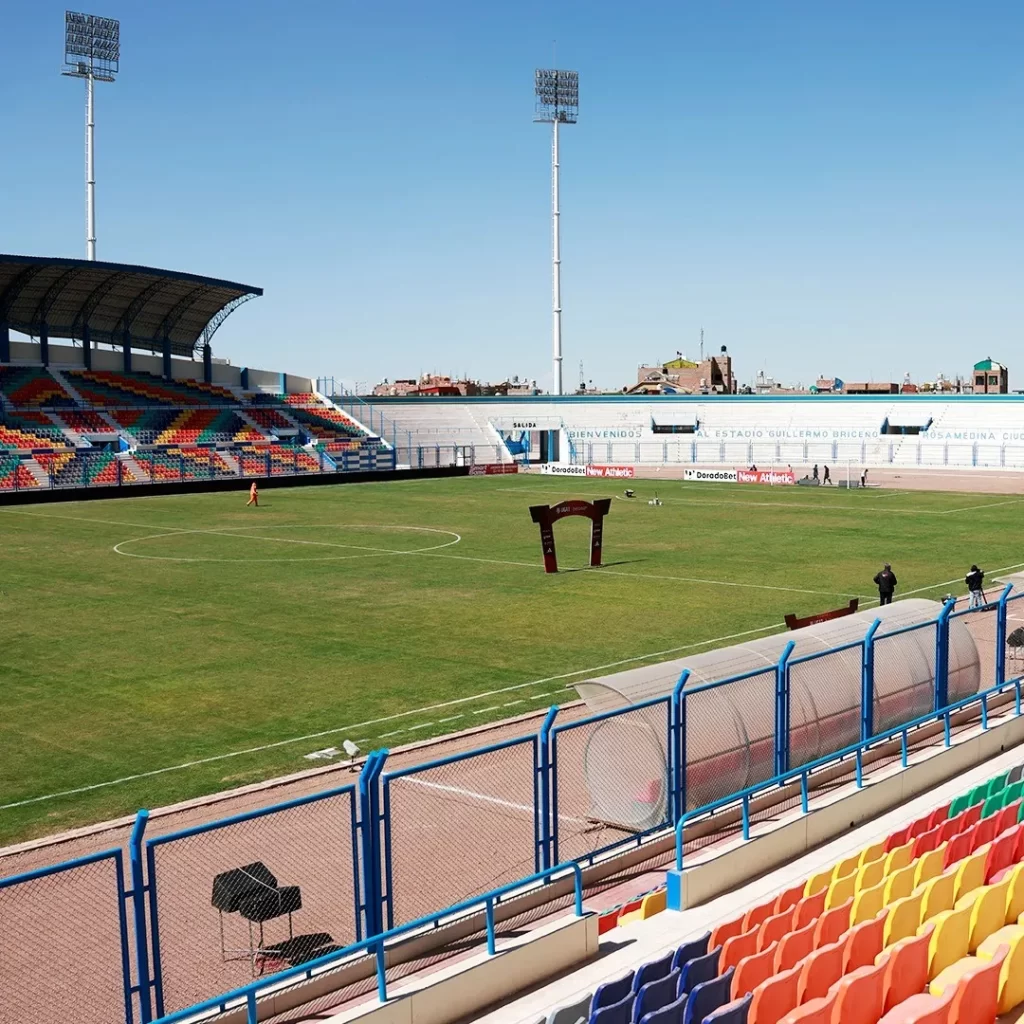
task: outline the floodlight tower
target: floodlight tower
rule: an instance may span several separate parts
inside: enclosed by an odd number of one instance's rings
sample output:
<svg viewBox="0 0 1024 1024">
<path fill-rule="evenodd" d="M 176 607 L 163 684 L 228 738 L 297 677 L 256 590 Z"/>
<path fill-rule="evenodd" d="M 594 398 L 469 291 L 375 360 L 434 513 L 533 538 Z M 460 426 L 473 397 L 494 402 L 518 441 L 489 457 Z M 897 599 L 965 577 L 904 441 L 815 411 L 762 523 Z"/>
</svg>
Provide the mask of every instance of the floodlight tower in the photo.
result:
<svg viewBox="0 0 1024 1024">
<path fill-rule="evenodd" d="M 86 177 L 86 237 L 87 259 L 96 260 L 94 140 L 94 81 L 113 82 L 119 70 L 119 20 L 65 11 L 65 54 L 62 75 L 86 79 L 86 122 L 85 145 Z"/>
<path fill-rule="evenodd" d="M 551 69 L 536 69 L 535 74 L 535 93 L 536 97 L 535 122 L 552 123 L 552 238 L 553 276 L 552 280 L 553 298 L 553 394 L 563 394 L 562 381 L 561 308 L 560 285 L 560 215 L 559 192 L 559 124 L 576 124 L 578 116 L 579 94 L 579 72 Z"/>
</svg>

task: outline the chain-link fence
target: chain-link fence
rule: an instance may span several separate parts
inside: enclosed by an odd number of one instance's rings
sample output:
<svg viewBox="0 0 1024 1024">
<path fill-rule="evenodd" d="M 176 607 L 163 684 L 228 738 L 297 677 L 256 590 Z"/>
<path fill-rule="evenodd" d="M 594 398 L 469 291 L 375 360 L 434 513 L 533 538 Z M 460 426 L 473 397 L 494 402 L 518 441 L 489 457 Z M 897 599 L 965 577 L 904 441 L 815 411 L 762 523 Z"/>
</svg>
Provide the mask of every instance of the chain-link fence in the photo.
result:
<svg viewBox="0 0 1024 1024">
<path fill-rule="evenodd" d="M 151 840 L 146 844 L 157 1009 L 171 1013 L 280 970 L 342 948 L 359 938 L 355 788 L 347 787 Z"/>
<path fill-rule="evenodd" d="M 777 669 L 768 667 L 739 678 L 683 690 L 681 721 L 685 729 L 683 753 L 686 809 L 693 809 L 770 778 L 776 773 L 774 768 Z"/>
<path fill-rule="evenodd" d="M 0 1021 L 11 1024 L 102 1024 L 135 1019 L 130 993 L 129 931 L 125 912 L 124 870 L 121 850 L 112 850 L 31 874 L 0 880 Z"/>
<path fill-rule="evenodd" d="M 789 665 L 789 767 L 794 768 L 859 741 L 861 732 L 861 708 L 849 706 L 848 688 L 834 684 L 841 680 L 860 680 L 864 645 L 857 644 L 840 650 L 827 651 L 804 658 L 794 659 Z"/>
<path fill-rule="evenodd" d="M 554 728 L 551 741 L 552 832 L 554 843 L 553 863 L 581 859 L 670 823 L 671 803 L 670 798 L 669 753 L 670 700 L 666 698 L 645 706 L 631 707 Z"/>
<path fill-rule="evenodd" d="M 878 633 L 874 639 L 874 733 L 884 732 L 902 723 L 924 716 L 934 709 L 935 699 L 936 624 L 932 622 L 914 628 L 897 630 L 887 634 Z"/>
<path fill-rule="evenodd" d="M 538 869 L 540 817 L 537 787 L 537 737 L 529 736 L 383 776 L 384 853 L 385 889 L 389 927 L 400 925 L 525 876 Z"/>
</svg>

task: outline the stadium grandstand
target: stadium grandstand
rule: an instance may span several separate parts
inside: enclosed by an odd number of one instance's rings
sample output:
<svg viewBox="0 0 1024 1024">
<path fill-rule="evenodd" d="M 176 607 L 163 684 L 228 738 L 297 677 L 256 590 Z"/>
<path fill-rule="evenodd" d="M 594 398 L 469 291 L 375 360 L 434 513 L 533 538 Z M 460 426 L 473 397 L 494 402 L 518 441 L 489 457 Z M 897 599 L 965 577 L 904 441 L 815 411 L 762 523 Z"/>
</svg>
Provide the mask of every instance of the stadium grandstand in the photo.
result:
<svg viewBox="0 0 1024 1024">
<path fill-rule="evenodd" d="M 395 468 L 390 444 L 316 392 L 308 378 L 235 366 L 212 358 L 211 339 L 229 314 L 241 304 L 262 294 L 260 289 L 188 274 L 85 260 L 0 255 L 0 491 L 193 482 L 244 477 L 382 470 Z"/>
</svg>

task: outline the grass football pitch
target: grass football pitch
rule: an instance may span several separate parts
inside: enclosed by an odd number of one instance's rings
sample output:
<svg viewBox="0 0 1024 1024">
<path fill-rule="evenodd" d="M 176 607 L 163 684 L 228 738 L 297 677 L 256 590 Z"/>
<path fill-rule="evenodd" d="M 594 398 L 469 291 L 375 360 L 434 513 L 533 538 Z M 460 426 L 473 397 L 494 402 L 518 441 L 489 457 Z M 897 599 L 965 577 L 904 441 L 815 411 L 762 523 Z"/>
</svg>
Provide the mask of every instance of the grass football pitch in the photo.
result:
<svg viewBox="0 0 1024 1024">
<path fill-rule="evenodd" d="M 605 526 L 604 568 L 587 570 L 589 521 L 568 518 L 555 527 L 561 568 L 558 576 L 545 575 L 528 505 L 622 494 L 622 483 L 529 475 L 266 490 L 257 509 L 245 507 L 247 491 L 0 508 L 0 843 L 11 842 L 312 767 L 304 755 L 350 738 L 363 747 L 396 746 L 571 700 L 573 681 L 781 629 L 785 613 L 809 614 L 873 595 L 872 577 L 886 559 L 894 564 L 901 594 L 937 598 L 956 587 L 971 561 L 996 571 L 1024 561 L 1016 542 L 1024 499 L 996 495 L 756 487 L 635 481 L 635 499 L 615 498 Z M 656 487 L 663 506 L 647 505 Z"/>
</svg>

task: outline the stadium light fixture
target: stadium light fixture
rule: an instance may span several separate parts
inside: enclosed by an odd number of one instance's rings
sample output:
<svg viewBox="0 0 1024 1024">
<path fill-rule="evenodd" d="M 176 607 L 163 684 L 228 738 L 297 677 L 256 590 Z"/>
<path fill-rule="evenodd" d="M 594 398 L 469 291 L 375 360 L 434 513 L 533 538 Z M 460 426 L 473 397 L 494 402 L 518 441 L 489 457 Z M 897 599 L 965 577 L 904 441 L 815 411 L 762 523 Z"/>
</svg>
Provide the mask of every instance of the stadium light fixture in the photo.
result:
<svg viewBox="0 0 1024 1024">
<path fill-rule="evenodd" d="M 578 118 L 579 96 L 579 72 L 554 69 L 536 69 L 535 74 L 535 122 L 552 123 L 552 285 L 553 307 L 553 394 L 563 394 L 562 373 L 560 269 L 559 124 L 575 124 Z"/>
<path fill-rule="evenodd" d="M 84 79 L 86 83 L 86 122 L 85 145 L 86 179 L 86 239 L 87 259 L 96 260 L 94 139 L 94 81 L 113 82 L 119 70 L 120 45 L 118 20 L 74 12 L 65 11 L 65 51 L 62 75 Z"/>
</svg>

